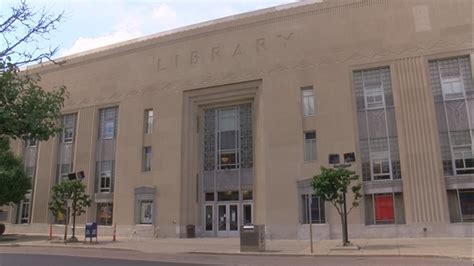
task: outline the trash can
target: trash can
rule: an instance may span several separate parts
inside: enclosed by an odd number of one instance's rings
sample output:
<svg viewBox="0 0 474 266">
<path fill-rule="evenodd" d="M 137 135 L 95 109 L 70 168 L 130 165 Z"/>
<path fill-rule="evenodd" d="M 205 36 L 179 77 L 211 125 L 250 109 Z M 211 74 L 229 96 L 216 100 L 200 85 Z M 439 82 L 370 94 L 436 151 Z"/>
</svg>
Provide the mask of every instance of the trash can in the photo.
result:
<svg viewBox="0 0 474 266">
<path fill-rule="evenodd" d="M 189 225 L 186 225 L 186 238 L 195 238 L 195 225 L 191 224 L 187 224 Z"/>
<path fill-rule="evenodd" d="M 247 224 L 240 227 L 240 248 L 241 252 L 260 252 L 265 251 L 265 229 L 264 225 Z"/>
<path fill-rule="evenodd" d="M 85 238 L 84 243 L 89 237 L 90 241 L 91 242 L 92 242 L 92 238 L 96 237 L 96 243 L 97 241 L 97 223 L 86 223 L 85 226 Z"/>
</svg>

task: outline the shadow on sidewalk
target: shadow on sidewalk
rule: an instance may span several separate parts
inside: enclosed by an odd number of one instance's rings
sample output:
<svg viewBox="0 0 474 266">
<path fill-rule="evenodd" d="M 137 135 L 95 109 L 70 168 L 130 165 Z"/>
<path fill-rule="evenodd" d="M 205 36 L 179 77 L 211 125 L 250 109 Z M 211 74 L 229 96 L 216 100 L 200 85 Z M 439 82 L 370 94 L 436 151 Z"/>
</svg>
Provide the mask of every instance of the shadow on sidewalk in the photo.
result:
<svg viewBox="0 0 474 266">
<path fill-rule="evenodd" d="M 391 249 L 408 248 L 412 248 L 412 246 L 404 245 L 390 245 L 379 244 L 375 245 L 370 245 L 361 247 L 361 249 L 366 250 L 386 250 Z"/>
<path fill-rule="evenodd" d="M 0 243 L 11 242 L 22 242 L 39 241 L 48 240 L 48 236 L 40 235 L 28 235 L 10 234 L 6 234 L 1 236 L 0 237 Z"/>
</svg>

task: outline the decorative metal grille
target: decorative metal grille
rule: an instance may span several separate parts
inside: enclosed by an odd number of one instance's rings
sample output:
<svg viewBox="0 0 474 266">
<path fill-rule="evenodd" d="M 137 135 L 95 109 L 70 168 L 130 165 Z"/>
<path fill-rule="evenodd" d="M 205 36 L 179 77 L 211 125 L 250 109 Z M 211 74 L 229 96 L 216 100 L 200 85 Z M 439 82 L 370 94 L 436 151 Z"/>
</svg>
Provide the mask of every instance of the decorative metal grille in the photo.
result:
<svg viewBox="0 0 474 266">
<path fill-rule="evenodd" d="M 253 156 L 252 133 L 252 107 L 250 103 L 244 104 L 240 106 L 239 114 L 240 118 L 240 123 L 241 129 L 240 127 L 241 158 L 241 168 L 253 168 Z"/>
<path fill-rule="evenodd" d="M 209 109 L 204 111 L 204 171 L 212 171 L 215 169 L 216 145 L 216 122 L 215 113 L 216 115 L 215 109 Z"/>
</svg>

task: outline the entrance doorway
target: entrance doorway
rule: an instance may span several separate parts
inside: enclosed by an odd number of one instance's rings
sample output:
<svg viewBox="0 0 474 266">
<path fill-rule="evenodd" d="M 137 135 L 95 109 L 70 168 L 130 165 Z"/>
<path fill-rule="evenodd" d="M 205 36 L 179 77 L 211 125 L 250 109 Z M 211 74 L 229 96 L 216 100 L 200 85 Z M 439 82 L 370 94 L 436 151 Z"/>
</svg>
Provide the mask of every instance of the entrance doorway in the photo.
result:
<svg viewBox="0 0 474 266">
<path fill-rule="evenodd" d="M 204 220 L 205 236 L 230 237 L 238 237 L 239 235 L 240 226 L 253 223 L 253 203 L 249 202 L 245 202 L 241 203 L 237 202 L 218 202 L 214 204 L 205 204 L 204 209 Z"/>
<path fill-rule="evenodd" d="M 239 228 L 239 207 L 238 203 L 226 203 L 224 204 L 217 204 L 217 234 L 219 237 L 234 236 L 238 236 Z"/>
</svg>

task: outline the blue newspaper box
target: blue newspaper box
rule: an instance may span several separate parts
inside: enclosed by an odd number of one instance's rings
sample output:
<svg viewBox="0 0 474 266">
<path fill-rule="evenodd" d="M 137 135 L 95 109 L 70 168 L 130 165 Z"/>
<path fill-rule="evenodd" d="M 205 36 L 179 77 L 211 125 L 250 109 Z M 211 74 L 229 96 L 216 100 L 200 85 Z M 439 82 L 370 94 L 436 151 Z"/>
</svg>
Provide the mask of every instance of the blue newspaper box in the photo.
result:
<svg viewBox="0 0 474 266">
<path fill-rule="evenodd" d="M 86 223 L 85 228 L 85 241 L 88 237 L 90 240 L 90 242 L 92 242 L 92 238 L 96 238 L 96 243 L 97 241 L 97 223 Z"/>
</svg>

